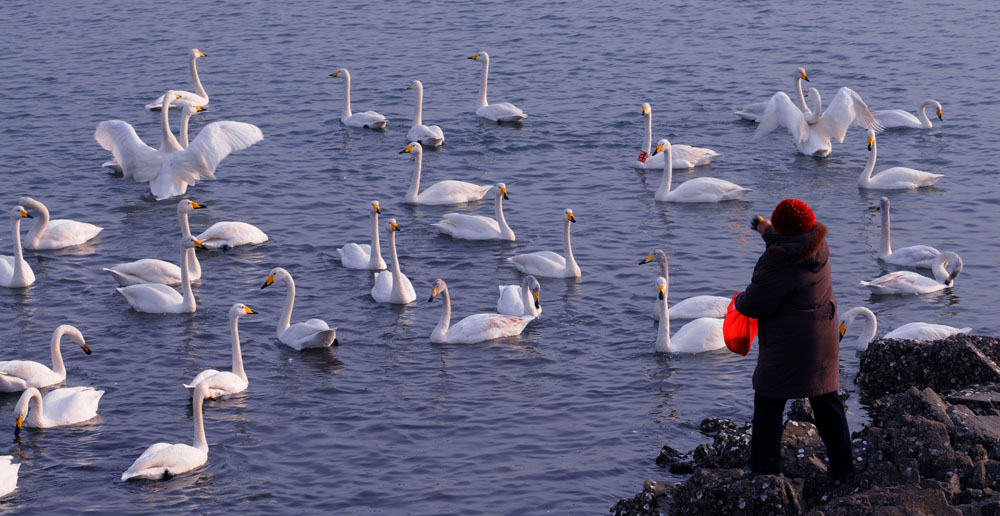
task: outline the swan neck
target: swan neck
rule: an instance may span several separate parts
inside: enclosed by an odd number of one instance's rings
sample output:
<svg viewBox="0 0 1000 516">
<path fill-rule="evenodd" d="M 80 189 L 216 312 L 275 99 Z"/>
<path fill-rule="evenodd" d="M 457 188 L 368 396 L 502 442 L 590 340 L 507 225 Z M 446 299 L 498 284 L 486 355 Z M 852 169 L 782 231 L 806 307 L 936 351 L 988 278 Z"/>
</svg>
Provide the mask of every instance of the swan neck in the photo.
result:
<svg viewBox="0 0 1000 516">
<path fill-rule="evenodd" d="M 190 58 L 190 69 L 195 89 L 195 93 L 200 96 L 206 99 L 209 97 L 203 86 L 200 80 L 196 65 L 197 57 L 193 55 Z"/>
<path fill-rule="evenodd" d="M 194 248 L 186 249 L 185 250 L 184 256 L 190 270 L 190 275 L 200 277 L 201 275 L 201 267 Z M 188 214 L 185 212 L 179 211 L 178 216 L 179 224 L 181 228 L 183 238 L 191 238 L 192 236 L 189 225 Z"/>
<path fill-rule="evenodd" d="M 29 247 L 36 248 L 39 243 L 50 220 L 50 215 L 46 206 L 40 202 L 35 201 L 25 204 L 31 204 L 27 208 L 32 209 L 38 213 L 38 219 L 29 231 L 27 235 L 27 240 Z"/>
<path fill-rule="evenodd" d="M 403 277 L 399 263 L 396 247 L 395 231 L 389 231 L 388 236 L 388 241 L 390 249 L 392 264 L 392 272 L 393 282 L 392 291 L 393 297 L 402 292 L 403 287 L 402 282 L 403 282 L 402 277 Z"/>
<path fill-rule="evenodd" d="M 187 149 L 189 146 L 189 122 L 192 115 L 185 109 L 182 113 L 181 123 L 180 128 L 180 144 L 183 149 Z"/>
<path fill-rule="evenodd" d="M 652 117 L 651 113 L 644 115 L 645 121 L 645 132 L 643 144 L 643 148 L 642 149 L 648 156 L 651 150 L 652 136 L 652 126 L 651 117 Z"/>
<path fill-rule="evenodd" d="M 165 94 L 164 97 L 161 108 L 161 120 L 162 126 L 161 149 L 172 150 L 181 150 L 182 148 L 170 128 L 169 121 L 169 109 L 172 99 L 168 98 L 170 96 Z"/>
<path fill-rule="evenodd" d="M 247 381 L 247 377 L 244 370 L 238 328 L 239 315 L 238 314 L 231 316 L 230 326 L 232 342 L 232 372 L 245 381 Z"/>
<path fill-rule="evenodd" d="M 350 91 L 351 81 L 349 73 L 345 70 L 344 73 L 344 105 L 342 114 L 342 118 L 346 118 L 352 116 Z"/>
<path fill-rule="evenodd" d="M 192 313 L 196 311 L 196 305 L 190 281 L 190 270 L 187 254 L 188 249 L 182 246 L 180 261 L 181 272 L 182 290 L 183 297 L 182 304 L 187 312 Z M 195 250 L 191 249 L 192 253 Z"/>
<path fill-rule="evenodd" d="M 432 333 L 433 336 L 438 338 L 434 340 L 439 340 L 444 341 L 450 326 L 451 307 L 450 302 L 450 296 L 446 287 L 440 293 L 442 300 L 442 312 L 438 323 Z"/>
<path fill-rule="evenodd" d="M 193 447 L 198 449 L 206 453 L 209 451 L 204 429 L 203 416 L 203 399 L 200 395 L 195 397 L 193 405 L 194 425 L 194 438 Z"/>
<path fill-rule="evenodd" d="M 530 315 L 535 317 L 539 317 L 539 309 L 536 308 L 534 298 L 531 291 L 531 281 L 529 277 L 526 277 L 523 281 L 521 287 L 522 302 L 524 307 L 524 311 L 526 315 Z"/>
<path fill-rule="evenodd" d="M 508 238 L 514 234 L 505 219 L 502 206 L 503 199 L 502 195 L 497 195 L 495 201 L 495 216 L 499 226 L 501 235 Z"/>
<path fill-rule="evenodd" d="M 578 267 L 575 261 L 572 250 L 570 234 L 570 230 L 571 222 L 567 219 L 564 223 L 564 250 L 566 261 L 566 268 L 577 271 Z"/>
<path fill-rule="evenodd" d="M 657 303 L 657 309 L 660 315 L 658 327 L 657 339 L 655 347 L 656 352 L 671 352 L 670 333 L 670 325 L 669 316 L 667 295 L 665 290 L 664 298 Z"/>
<path fill-rule="evenodd" d="M 29 419 L 38 422 L 42 421 L 44 417 L 44 410 L 43 399 L 40 393 L 37 389 L 32 389 L 30 393 L 28 401 Z"/>
<path fill-rule="evenodd" d="M 422 85 L 414 85 L 415 92 L 416 98 L 416 102 L 415 111 L 413 119 L 413 126 L 422 125 L 422 98 L 423 96 Z"/>
<path fill-rule="evenodd" d="M 66 371 L 61 353 L 61 339 L 67 330 L 61 326 L 53 333 L 50 345 L 51 360 L 53 364 L 52 370 L 63 378 L 66 376 Z"/>
<path fill-rule="evenodd" d="M 421 178 L 422 160 L 422 150 L 415 150 L 414 161 L 414 165 L 410 187 L 406 195 L 406 201 L 412 203 L 417 201 L 419 190 L 419 186 Z"/>
<path fill-rule="evenodd" d="M 664 172 L 654 198 L 660 199 L 664 198 L 670 191 L 672 182 L 672 149 L 668 144 L 663 151 L 665 153 L 664 160 Z"/>
<path fill-rule="evenodd" d="M 277 327 L 277 334 L 279 337 L 289 328 L 295 296 L 295 287 L 294 282 L 290 276 L 285 276 L 285 280 L 287 287 L 287 291 L 285 305 L 283 309 L 282 314 Z"/>
<path fill-rule="evenodd" d="M 892 253 L 890 234 L 890 219 L 889 206 L 887 205 L 885 211 L 884 209 L 881 215 L 881 236 L 879 252 L 879 257 L 884 258 Z"/>
<path fill-rule="evenodd" d="M 877 321 L 874 313 L 869 310 L 862 310 L 861 314 L 864 320 L 864 329 L 862 333 L 859 337 L 856 344 L 856 348 L 862 350 L 866 349 L 868 345 L 875 337 L 877 330 Z"/>
<path fill-rule="evenodd" d="M 927 107 L 931 104 L 926 102 L 922 102 L 917 110 L 919 111 L 922 128 L 932 128 L 932 123 L 926 112 Z"/>
<path fill-rule="evenodd" d="M 13 232 L 12 237 L 13 240 L 14 264 L 13 280 L 21 278 L 23 282 L 25 276 L 24 269 L 25 263 L 23 257 L 23 252 L 19 227 L 21 219 L 17 218 L 12 221 Z"/>
<path fill-rule="evenodd" d="M 384 268 L 382 263 L 379 234 L 378 221 L 378 213 L 373 209 L 370 216 L 371 226 L 371 252 L 368 266 L 372 269 L 379 269 Z"/>
<path fill-rule="evenodd" d="M 801 108 L 804 113 L 810 113 L 811 111 L 806 102 L 801 83 L 802 79 L 797 75 L 795 78 L 795 88 L 797 92 Z"/>
<path fill-rule="evenodd" d="M 860 180 L 861 186 L 865 187 L 869 185 L 871 180 L 871 176 L 875 166 L 877 151 L 877 140 L 873 139 L 872 148 L 865 168 L 861 174 Z"/>
<path fill-rule="evenodd" d="M 481 80 L 481 85 L 479 95 L 478 104 L 477 109 L 488 105 L 487 100 L 487 85 L 489 66 L 489 61 L 488 57 L 484 57 L 483 66 L 483 70 Z"/>
</svg>

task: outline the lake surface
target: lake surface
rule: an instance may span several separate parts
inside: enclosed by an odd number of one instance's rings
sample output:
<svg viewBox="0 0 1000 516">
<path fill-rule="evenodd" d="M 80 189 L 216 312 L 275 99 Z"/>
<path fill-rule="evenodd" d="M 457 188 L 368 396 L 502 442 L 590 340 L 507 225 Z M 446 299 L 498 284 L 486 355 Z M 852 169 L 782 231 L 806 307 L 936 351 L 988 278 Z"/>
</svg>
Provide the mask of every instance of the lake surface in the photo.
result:
<svg viewBox="0 0 1000 516">
<path fill-rule="evenodd" d="M 0 449 L 22 462 L 18 491 L 0 502 L 0 511 L 34 515 L 81 511 L 142 513 L 539 514 L 598 514 L 651 478 L 671 478 L 652 461 L 665 442 L 684 451 L 705 440 L 696 428 L 707 415 L 749 420 L 756 350 L 745 358 L 723 351 L 692 356 L 655 355 L 655 268 L 635 264 L 657 247 L 670 254 L 672 301 L 698 294 L 729 295 L 744 288 L 763 244 L 746 222 L 788 196 L 806 200 L 827 226 L 840 311 L 863 304 L 878 313 L 881 335 L 909 321 L 939 322 L 997 336 L 998 157 L 997 17 L 974 3 L 832 4 L 817 8 L 780 2 L 691 4 L 575 2 L 517 3 L 225 2 L 186 7 L 178 2 L 7 2 L 0 9 L 0 104 L 3 211 L 25 194 L 47 202 L 53 217 L 88 221 L 106 228 L 89 249 L 25 254 L 38 279 L 28 290 L 0 289 L 2 357 L 49 361 L 48 340 L 57 324 L 72 323 L 85 333 L 92 357 L 66 341 L 67 384 L 104 388 L 99 419 L 81 426 L 26 431 Z M 192 121 L 192 134 L 211 121 L 240 120 L 261 126 L 265 140 L 222 161 L 215 179 L 189 188 L 188 197 L 209 206 L 190 219 L 195 232 L 218 220 L 250 221 L 271 235 L 266 245 L 200 253 L 204 272 L 197 315 L 153 316 L 131 310 L 101 267 L 148 256 L 177 260 L 176 200 L 153 201 L 146 185 L 109 176 L 99 165 L 110 156 L 91 137 L 100 120 L 123 119 L 154 147 L 159 142 L 159 118 L 142 107 L 170 87 L 191 90 L 186 53 L 194 46 L 207 53 L 198 66 L 212 104 Z M 878 170 L 899 165 L 947 174 L 933 189 L 891 193 L 895 246 L 925 244 L 960 253 L 966 267 L 952 289 L 926 297 L 874 297 L 859 284 L 896 268 L 877 262 L 880 193 L 858 191 L 857 178 L 868 158 L 863 131 L 854 127 L 826 160 L 799 155 L 784 129 L 751 143 L 752 123 L 736 121 L 731 109 L 787 90 L 798 65 L 830 101 L 840 86 L 851 86 L 874 108 L 914 108 L 928 96 L 944 104 L 944 121 L 930 130 L 896 130 L 880 135 Z M 474 345 L 431 345 L 428 337 L 440 314 L 440 302 L 425 303 L 435 277 L 449 282 L 455 317 L 495 310 L 497 284 L 520 283 L 521 276 L 505 258 L 524 251 L 561 250 L 562 209 L 574 209 L 573 242 L 583 281 L 541 279 L 543 315 L 522 337 Z M 424 185 L 446 178 L 507 185 L 506 218 L 518 236 L 515 243 L 460 242 L 438 236 L 429 225 L 454 208 L 405 205 L 413 160 L 402 154 L 415 100 L 406 87 L 413 78 L 424 81 L 424 123 L 441 125 L 448 141 L 442 150 L 424 152 Z M 192 442 L 191 407 L 182 384 L 203 368 L 230 368 L 227 310 L 237 301 L 260 312 L 241 320 L 244 360 L 251 384 L 245 395 L 206 404 L 207 467 L 163 483 L 121 483 L 120 474 L 152 442 Z M 716 149 L 725 155 L 710 166 L 675 174 L 675 183 L 694 177 L 720 177 L 753 189 L 741 202 L 687 206 L 653 201 L 661 172 L 630 169 L 643 138 L 642 102 L 652 103 L 654 137 Z M 372 273 L 342 268 L 335 248 L 368 239 L 368 202 L 374 199 L 401 225 L 397 240 L 402 267 L 416 288 L 419 302 L 400 309 L 371 300 Z M 272 266 L 288 268 L 298 285 L 293 321 L 319 317 L 338 327 L 339 348 L 300 353 L 278 344 L 273 331 L 284 300 L 283 286 L 259 289 Z M 481 66 L 465 58 L 481 50 L 491 53 L 490 100 L 513 102 L 530 115 L 522 127 L 498 126 L 474 117 Z M 344 84 L 327 76 L 341 66 L 351 69 L 353 110 L 375 109 L 390 118 L 386 132 L 348 129 L 339 123 Z M 855 431 L 866 418 L 852 382 L 858 367 L 852 339 L 844 339 L 842 382 L 853 393 L 849 414 Z M 0 398 L 1 427 L 12 438 L 14 394 Z M 492 200 L 459 209 L 492 214 Z M 0 233 L 0 254 L 10 254 L 10 232 Z"/>
</svg>

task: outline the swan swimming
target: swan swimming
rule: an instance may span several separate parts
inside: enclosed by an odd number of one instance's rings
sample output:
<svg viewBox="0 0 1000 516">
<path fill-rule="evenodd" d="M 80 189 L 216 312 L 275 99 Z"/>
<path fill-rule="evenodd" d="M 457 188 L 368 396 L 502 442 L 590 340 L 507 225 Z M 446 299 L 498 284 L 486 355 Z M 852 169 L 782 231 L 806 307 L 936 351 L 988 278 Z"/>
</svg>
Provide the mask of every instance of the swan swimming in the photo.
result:
<svg viewBox="0 0 1000 516">
<path fill-rule="evenodd" d="M 694 178 L 683 183 L 671 191 L 672 175 L 672 151 L 670 142 L 666 139 L 661 139 L 658 143 L 654 155 L 662 153 L 666 154 L 664 161 L 664 172 L 654 197 L 658 201 L 692 203 L 717 202 L 741 199 L 744 195 L 752 190 L 728 181 L 715 178 L 705 177 Z"/>
<path fill-rule="evenodd" d="M 760 118 L 766 110 L 768 101 L 763 101 L 751 104 L 738 111 L 732 113 L 743 119 L 758 122 Z M 798 99 L 800 102 L 800 109 L 804 112 L 809 112 L 810 110 L 805 101 L 802 89 L 801 81 L 810 82 L 804 68 L 798 66 L 794 75 L 794 88 L 798 94 Z"/>
<path fill-rule="evenodd" d="M 12 463 L 13 456 L 8 455 L 6 456 L 0 456 L 0 496 L 4 496 L 14 491 L 17 487 L 18 473 L 21 463 Z"/>
<path fill-rule="evenodd" d="M 521 122 L 527 115 L 519 108 L 510 103 L 505 102 L 489 104 L 487 101 L 487 81 L 489 70 L 489 63 L 490 57 L 484 50 L 468 58 L 468 59 L 477 60 L 483 63 L 481 83 L 477 106 L 476 115 L 499 123 L 506 122 Z"/>
<path fill-rule="evenodd" d="M 657 338 L 654 348 L 657 353 L 697 353 L 719 349 L 726 346 L 723 336 L 723 319 L 705 317 L 696 319 L 682 326 L 672 338 L 670 334 L 670 318 L 668 304 L 668 280 L 664 277 L 660 277 L 656 280 L 660 312 L 657 334 Z"/>
<path fill-rule="evenodd" d="M 248 378 L 245 372 L 243 365 L 238 327 L 238 318 L 248 314 L 257 314 L 249 307 L 240 303 L 235 303 L 229 311 L 229 323 L 232 342 L 232 349 L 231 358 L 232 362 L 231 371 L 221 371 L 210 369 L 202 371 L 192 379 L 190 383 L 182 385 L 192 394 L 201 383 L 207 383 L 211 398 L 217 398 L 245 391 L 248 386 Z"/>
<path fill-rule="evenodd" d="M 933 279 L 911 271 L 895 271 L 877 278 L 869 282 L 861 281 L 860 284 L 869 288 L 873 294 L 924 294 L 936 292 L 952 286 L 955 279 L 961 273 L 963 264 L 959 255 L 953 252 L 942 252 L 934 261 L 932 269 L 934 277 Z M 950 265 L 955 270 L 950 274 L 945 265 Z"/>
<path fill-rule="evenodd" d="M 15 206 L 10 213 L 12 228 L 13 256 L 0 255 L 0 286 L 11 288 L 20 288 L 32 285 L 35 281 L 35 276 L 29 264 L 24 260 L 20 234 L 20 222 L 22 218 L 34 218 L 21 206 Z"/>
<path fill-rule="evenodd" d="M 60 249 L 85 243 L 94 238 L 104 229 L 92 224 L 65 219 L 50 219 L 49 211 L 44 204 L 30 197 L 22 197 L 18 199 L 18 204 L 28 210 L 36 211 L 39 215 L 39 219 L 29 231 L 23 247 L 34 250 L 45 250 Z"/>
<path fill-rule="evenodd" d="M 921 341 L 941 340 L 956 334 L 970 332 L 972 328 L 956 328 L 944 325 L 919 322 L 905 324 L 885 335 L 883 339 L 901 339 Z M 862 317 L 864 321 L 864 329 L 859 335 L 855 344 L 856 350 L 860 352 L 866 351 L 870 343 L 875 337 L 877 329 L 877 321 L 874 313 L 866 307 L 854 307 L 841 317 L 839 328 L 841 341 L 854 320 L 858 317 Z"/>
<path fill-rule="evenodd" d="M 371 289 L 371 295 L 377 302 L 395 304 L 406 304 L 416 301 L 415 291 L 409 279 L 401 272 L 395 242 L 395 233 L 399 231 L 399 227 L 395 219 L 390 219 L 388 226 L 388 239 L 392 262 L 392 269 L 374 273 L 375 286 Z"/>
<path fill-rule="evenodd" d="M 431 226 L 442 234 L 446 234 L 457 239 L 482 240 L 501 240 L 514 241 L 516 236 L 505 220 L 502 207 L 502 200 L 509 200 L 505 183 L 499 183 L 493 188 L 495 196 L 495 218 L 479 215 L 471 215 L 456 213 L 449 213 L 444 215 L 442 220 Z"/>
<path fill-rule="evenodd" d="M 175 91 L 179 96 L 180 103 L 173 105 L 180 107 L 182 103 L 191 104 L 203 108 L 207 107 L 209 103 L 209 97 L 200 80 L 197 69 L 196 60 L 201 57 L 207 57 L 204 53 L 197 49 L 191 49 L 189 56 L 189 66 L 193 82 L 195 89 L 195 93 L 181 90 Z M 155 111 L 161 109 L 165 96 L 161 96 L 144 107 L 148 110 Z M 168 108 L 174 106 L 168 104 Z"/>
<path fill-rule="evenodd" d="M 118 292 L 124 296 L 131 307 L 137 311 L 156 314 L 177 313 L 196 313 L 196 303 L 191 286 L 191 282 L 188 261 L 186 257 L 186 250 L 203 247 L 199 241 L 190 236 L 182 237 L 180 246 L 181 282 L 182 295 L 171 287 L 164 284 L 154 283 L 145 283 L 126 286 L 117 288 Z"/>
<path fill-rule="evenodd" d="M 943 113 L 941 103 L 932 99 L 926 99 L 918 107 L 919 118 L 904 110 L 900 109 L 894 109 L 879 111 L 873 111 L 872 113 L 882 126 L 887 129 L 894 128 L 906 128 L 929 129 L 933 127 L 932 123 L 926 112 L 927 108 L 932 106 L 936 108 L 935 114 L 939 120 L 943 120 Z"/>
<path fill-rule="evenodd" d="M 669 314 L 672 319 L 695 319 L 704 317 L 715 318 L 725 318 L 730 300 L 722 296 L 698 295 L 686 299 L 670 307 Z M 658 249 L 639 262 L 638 266 L 656 261 L 660 269 L 660 276 L 669 279 L 669 269 L 667 255 L 662 249 Z M 661 309 L 662 300 L 658 297 L 653 309 L 653 320 L 659 320 Z"/>
<path fill-rule="evenodd" d="M 882 171 L 872 177 L 877 153 L 877 144 L 874 131 L 868 130 L 868 149 L 870 153 L 867 163 L 859 178 L 859 188 L 871 190 L 901 190 L 914 189 L 934 185 L 944 176 L 940 174 L 935 174 L 905 167 L 893 167 Z"/>
<path fill-rule="evenodd" d="M 433 284 L 431 295 L 427 302 L 431 302 L 440 294 L 442 299 L 442 312 L 438 323 L 432 332 L 430 339 L 432 343 L 472 344 L 489 340 L 520 335 L 525 327 L 535 317 L 484 313 L 471 315 L 462 319 L 453 325 L 450 324 L 451 310 L 450 296 L 446 283 L 441 279 L 437 279 Z"/>
<path fill-rule="evenodd" d="M 87 421 L 97 416 L 99 402 L 105 391 L 97 391 L 93 387 L 79 386 L 68 388 L 61 388 L 50 391 L 43 397 L 37 388 L 31 387 L 27 388 L 17 402 L 14 409 L 15 419 L 15 436 L 20 434 L 22 426 L 26 426 L 30 428 L 48 428 L 74 424 Z"/>
<path fill-rule="evenodd" d="M 138 480 L 167 480 L 177 475 L 185 473 L 201 466 L 207 462 L 209 448 L 205 435 L 203 417 L 203 403 L 205 399 L 212 399 L 208 383 L 202 383 L 196 387 L 192 395 L 192 404 L 194 424 L 194 440 L 191 446 L 183 443 L 173 444 L 161 442 L 148 447 L 121 476 L 121 481 Z"/>
<path fill-rule="evenodd" d="M 544 251 L 514 255 L 507 260 L 523 273 L 543 277 L 566 278 L 581 278 L 581 271 L 573 256 L 570 235 L 570 224 L 576 222 L 572 209 L 565 209 L 565 218 L 563 224 L 563 240 L 565 257 L 550 251 Z"/>
<path fill-rule="evenodd" d="M 422 146 L 418 141 L 413 141 L 399 153 L 412 153 L 414 157 L 414 167 L 410 186 L 405 197 L 405 202 L 426 205 L 442 205 L 461 204 L 482 199 L 493 187 L 492 185 L 478 185 L 466 182 L 450 180 L 440 181 L 431 185 L 422 192 L 419 191 L 422 167 Z"/>
<path fill-rule="evenodd" d="M 677 169 L 691 168 L 708 164 L 714 159 L 722 155 L 716 151 L 711 149 L 678 144 L 672 146 L 672 166 Z M 646 157 L 646 161 L 634 160 L 633 167 L 641 169 L 654 169 L 658 170 L 663 168 L 663 154 L 657 153 L 650 155 L 652 142 L 651 106 L 645 102 L 642 107 L 642 114 L 646 124 L 642 152 Z"/>
<path fill-rule="evenodd" d="M 435 125 L 428 126 L 422 124 L 422 109 L 423 89 L 421 81 L 415 80 L 410 83 L 407 89 L 414 89 L 416 96 L 416 104 L 414 118 L 412 127 L 408 130 L 407 137 L 409 141 L 418 141 L 422 144 L 431 147 L 435 147 L 443 145 L 445 141 L 443 131 L 439 126 Z"/>
<path fill-rule="evenodd" d="M 499 285 L 499 297 L 497 303 L 497 313 L 509 315 L 539 317 L 542 311 L 539 300 L 541 287 L 535 276 L 526 275 L 521 285 Z"/>
<path fill-rule="evenodd" d="M 881 211 L 881 236 L 878 254 L 879 259 L 891 264 L 916 267 L 931 268 L 940 251 L 932 247 L 923 245 L 916 245 L 894 250 L 892 249 L 890 237 L 890 203 L 888 197 L 881 197 L 879 211 Z"/>
<path fill-rule="evenodd" d="M 276 335 L 280 342 L 297 350 L 326 347 L 339 344 L 336 335 L 336 328 L 330 328 L 325 321 L 318 319 L 310 319 L 305 322 L 290 324 L 291 317 L 295 296 L 295 286 L 292 277 L 284 268 L 276 267 L 270 271 L 261 290 L 277 282 L 282 282 L 286 284 L 287 290 L 286 302 L 277 326 Z"/>
<path fill-rule="evenodd" d="M 50 357 L 53 365 L 51 369 L 44 365 L 34 361 L 16 360 L 0 361 L 0 392 L 20 392 L 30 387 L 42 388 L 62 383 L 66 377 L 66 371 L 60 350 L 61 338 L 65 335 L 78 344 L 87 355 L 92 354 L 81 332 L 76 327 L 66 324 L 57 327 L 53 332 L 50 343 Z"/>
<path fill-rule="evenodd" d="M 810 124 L 802 110 L 794 105 L 785 92 L 779 92 L 773 95 L 760 119 L 760 124 L 752 136 L 751 141 L 756 141 L 780 126 L 786 127 L 793 139 L 799 152 L 805 155 L 824 157 L 829 155 L 832 149 L 832 138 L 842 144 L 849 126 L 857 125 L 873 131 L 881 131 L 882 127 L 872 115 L 860 95 L 849 88 L 842 87 L 832 102 L 814 124 Z"/>
<path fill-rule="evenodd" d="M 147 258 L 130 262 L 118 264 L 103 270 L 111 275 L 120 286 L 125 286 L 149 283 L 157 283 L 167 285 L 180 285 L 182 281 L 182 272 L 180 266 L 164 260 Z M 177 215 L 182 237 L 191 237 L 191 233 L 188 218 L 195 211 L 204 207 L 196 202 L 185 199 L 178 202 Z M 185 255 L 189 270 L 190 281 L 199 281 L 203 272 L 194 249 L 188 249 Z"/>
<path fill-rule="evenodd" d="M 344 266 L 352 269 L 381 270 L 386 268 L 386 264 L 380 253 L 380 244 L 378 226 L 378 216 L 381 212 L 379 202 L 374 199 L 371 203 L 370 219 L 371 237 L 371 244 L 363 244 L 349 243 L 336 250 Z"/>
<path fill-rule="evenodd" d="M 387 121 L 386 117 L 372 110 L 356 113 L 352 113 L 350 92 L 351 84 L 351 79 L 349 70 L 342 68 L 330 74 L 330 77 L 337 77 L 343 73 L 345 88 L 345 101 L 343 111 L 340 119 L 343 124 L 351 127 L 371 129 L 386 129 Z"/>
</svg>

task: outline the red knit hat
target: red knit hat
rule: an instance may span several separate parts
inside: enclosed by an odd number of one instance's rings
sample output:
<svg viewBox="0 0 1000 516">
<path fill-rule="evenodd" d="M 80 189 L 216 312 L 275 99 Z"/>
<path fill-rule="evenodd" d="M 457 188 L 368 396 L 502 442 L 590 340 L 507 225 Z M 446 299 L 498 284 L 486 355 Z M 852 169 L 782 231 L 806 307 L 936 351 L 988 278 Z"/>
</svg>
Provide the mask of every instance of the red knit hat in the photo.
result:
<svg viewBox="0 0 1000 516">
<path fill-rule="evenodd" d="M 771 215 L 771 220 L 774 230 L 781 235 L 790 236 L 801 235 L 811 230 L 815 223 L 815 219 L 814 214 L 810 207 L 804 202 L 796 199 L 785 199 L 778 204 Z"/>
</svg>

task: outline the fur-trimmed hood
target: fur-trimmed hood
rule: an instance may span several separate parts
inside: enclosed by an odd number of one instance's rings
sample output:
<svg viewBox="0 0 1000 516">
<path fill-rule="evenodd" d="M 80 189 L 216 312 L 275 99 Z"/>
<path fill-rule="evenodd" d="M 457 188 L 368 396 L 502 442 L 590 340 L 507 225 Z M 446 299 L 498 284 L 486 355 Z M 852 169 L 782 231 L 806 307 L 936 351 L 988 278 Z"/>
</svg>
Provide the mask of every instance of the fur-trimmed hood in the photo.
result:
<svg viewBox="0 0 1000 516">
<path fill-rule="evenodd" d="M 826 263 L 829 257 L 829 253 L 824 244 L 828 229 L 821 223 L 817 221 L 812 230 L 801 235 L 791 236 L 780 235 L 770 228 L 765 232 L 764 237 L 767 248 L 767 254 L 774 262 L 784 264 L 802 264 L 812 266 L 809 268 L 821 267 Z"/>
</svg>

